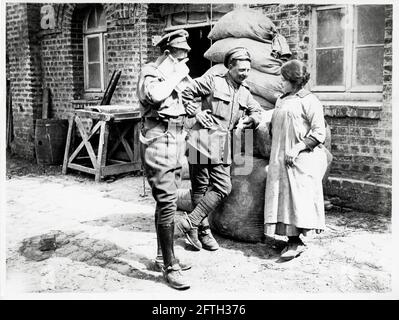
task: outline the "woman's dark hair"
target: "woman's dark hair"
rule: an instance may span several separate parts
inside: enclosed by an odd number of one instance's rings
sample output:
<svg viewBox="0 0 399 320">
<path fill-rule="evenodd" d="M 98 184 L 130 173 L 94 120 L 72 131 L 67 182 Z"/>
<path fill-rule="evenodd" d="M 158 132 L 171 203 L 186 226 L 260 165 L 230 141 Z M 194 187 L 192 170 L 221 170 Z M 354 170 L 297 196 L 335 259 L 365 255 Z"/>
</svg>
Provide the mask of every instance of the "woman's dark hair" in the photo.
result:
<svg viewBox="0 0 399 320">
<path fill-rule="evenodd" d="M 284 78 L 288 81 L 292 83 L 295 88 L 303 88 L 309 80 L 310 78 L 310 74 L 307 70 L 307 68 L 305 64 L 301 61 L 297 60 L 294 59 L 287 62 L 281 67 L 281 73 Z"/>
</svg>

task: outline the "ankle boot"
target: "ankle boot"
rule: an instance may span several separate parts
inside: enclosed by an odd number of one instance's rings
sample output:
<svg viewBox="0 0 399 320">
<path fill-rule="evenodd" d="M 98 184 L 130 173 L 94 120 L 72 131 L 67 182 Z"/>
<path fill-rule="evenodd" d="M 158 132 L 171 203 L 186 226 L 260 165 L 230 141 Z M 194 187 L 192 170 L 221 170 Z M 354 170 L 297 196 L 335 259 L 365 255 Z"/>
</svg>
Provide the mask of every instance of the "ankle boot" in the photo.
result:
<svg viewBox="0 0 399 320">
<path fill-rule="evenodd" d="M 198 229 L 198 238 L 202 245 L 203 249 L 211 251 L 215 251 L 219 249 L 219 245 L 213 235 L 210 228 L 209 223 L 207 218 L 205 218 L 201 223 L 201 224 Z"/>
<path fill-rule="evenodd" d="M 174 238 L 174 223 L 170 223 L 172 224 L 160 225 L 158 227 L 158 234 L 162 250 L 163 260 L 164 262 L 163 275 L 168 284 L 172 287 L 179 290 L 188 289 L 190 286 L 181 273 L 181 269 L 174 255 L 174 246 L 173 242 Z"/>
<path fill-rule="evenodd" d="M 185 211 L 183 216 L 179 216 L 176 221 L 176 226 L 180 232 L 184 234 L 188 242 L 192 245 L 194 249 L 198 251 L 202 249 L 202 245 L 198 238 L 198 227 L 193 225 L 189 217 Z"/>
</svg>

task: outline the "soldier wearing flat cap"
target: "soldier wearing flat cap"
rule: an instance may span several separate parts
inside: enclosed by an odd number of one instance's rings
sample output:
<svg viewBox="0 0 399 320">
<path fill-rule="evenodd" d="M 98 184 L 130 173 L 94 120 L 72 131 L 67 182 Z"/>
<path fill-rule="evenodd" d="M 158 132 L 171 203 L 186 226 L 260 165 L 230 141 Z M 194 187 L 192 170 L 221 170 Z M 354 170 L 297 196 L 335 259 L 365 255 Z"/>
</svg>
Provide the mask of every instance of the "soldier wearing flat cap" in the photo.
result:
<svg viewBox="0 0 399 320">
<path fill-rule="evenodd" d="M 200 250 L 206 242 L 208 250 L 214 250 L 218 248 L 217 243 L 210 231 L 209 226 L 204 231 L 201 224 L 212 211 L 216 209 L 219 205 L 231 191 L 230 166 L 232 162 L 231 141 L 231 132 L 241 118 L 244 128 L 253 128 L 259 124 L 262 109 L 252 96 L 244 80 L 247 78 L 250 68 L 251 58 L 246 48 L 238 47 L 227 52 L 223 63 L 229 70 L 224 74 L 206 74 L 194 80 L 183 92 L 183 97 L 187 112 L 196 118 L 197 122 L 190 131 L 187 142 L 189 154 L 188 158 L 192 192 L 192 200 L 194 209 L 189 215 L 185 215 L 177 221 L 176 227 L 180 229 L 194 248 Z M 196 108 L 192 102 L 197 96 L 202 98 L 201 108 Z"/>
<path fill-rule="evenodd" d="M 180 271 L 189 269 L 190 267 L 179 262 L 174 255 L 174 217 L 177 207 L 177 180 L 180 174 L 181 166 L 180 158 L 184 156 L 185 138 L 183 127 L 183 123 L 186 112 L 182 103 L 181 90 L 177 89 L 187 78 L 189 70 L 185 64 L 190 47 L 187 43 L 188 33 L 184 30 L 178 30 L 164 35 L 156 45 L 160 47 L 162 55 L 154 62 L 146 64 L 142 69 L 139 78 L 137 89 L 137 93 L 140 103 L 142 118 L 142 126 L 140 138 L 142 160 L 149 183 L 151 187 L 153 196 L 156 201 L 155 220 L 158 243 L 155 265 L 158 269 L 161 268 L 165 279 L 174 289 L 188 289 L 189 285 Z"/>
</svg>

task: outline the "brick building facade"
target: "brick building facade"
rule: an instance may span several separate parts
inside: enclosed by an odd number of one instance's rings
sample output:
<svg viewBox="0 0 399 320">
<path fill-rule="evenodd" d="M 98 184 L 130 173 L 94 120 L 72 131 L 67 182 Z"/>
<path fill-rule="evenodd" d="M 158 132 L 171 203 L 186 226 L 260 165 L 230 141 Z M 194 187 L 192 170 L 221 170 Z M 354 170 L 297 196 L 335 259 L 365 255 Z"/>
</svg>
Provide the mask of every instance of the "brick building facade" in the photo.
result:
<svg viewBox="0 0 399 320">
<path fill-rule="evenodd" d="M 50 4 L 54 24 L 45 30 L 42 25 L 44 3 L 8 3 L 6 7 L 7 77 L 10 81 L 13 113 L 14 139 L 11 146 L 14 153 L 30 158 L 34 158 L 34 132 L 35 120 L 41 118 L 42 88 L 50 88 L 52 95 L 52 117 L 66 119 L 73 110 L 72 101 L 83 98 L 90 99 L 101 96 L 102 90 L 91 92 L 85 89 L 84 49 L 85 45 L 84 22 L 92 4 Z M 377 212 L 390 212 L 392 168 L 391 156 L 392 140 L 391 104 L 392 88 L 392 5 L 384 5 L 385 31 L 383 45 L 383 82 L 381 98 L 339 99 L 321 97 L 325 107 L 325 114 L 332 131 L 332 148 L 334 160 L 332 169 L 325 193 L 334 198 L 336 204 Z M 138 105 L 135 90 L 138 75 L 142 64 L 154 59 L 158 53 L 158 49 L 152 45 L 153 37 L 162 33 L 165 28 L 166 17 L 161 15 L 160 4 L 104 3 L 102 7 L 106 30 L 103 39 L 105 67 L 103 71 L 105 84 L 114 70 L 122 70 L 122 75 L 112 99 L 112 104 Z M 252 4 L 251 8 L 263 11 L 276 25 L 280 33 L 286 38 L 294 57 L 303 60 L 312 66 L 315 52 L 313 48 L 315 6 L 307 4 Z"/>
</svg>

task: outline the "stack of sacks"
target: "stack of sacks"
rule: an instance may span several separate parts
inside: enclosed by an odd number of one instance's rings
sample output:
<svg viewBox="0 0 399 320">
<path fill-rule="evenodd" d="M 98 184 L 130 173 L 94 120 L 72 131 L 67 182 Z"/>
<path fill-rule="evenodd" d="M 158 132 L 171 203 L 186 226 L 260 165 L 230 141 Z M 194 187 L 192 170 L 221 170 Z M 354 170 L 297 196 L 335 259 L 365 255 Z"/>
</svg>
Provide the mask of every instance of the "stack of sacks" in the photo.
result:
<svg viewBox="0 0 399 320">
<path fill-rule="evenodd" d="M 226 52 L 235 47 L 246 47 L 251 56 L 251 70 L 248 77 L 247 82 L 254 97 L 266 111 L 273 108 L 278 96 L 282 93 L 280 69 L 283 62 L 280 58 L 288 59 L 291 55 L 286 44 L 285 40 L 282 36 L 277 34 L 276 28 L 272 21 L 261 12 L 250 9 L 238 9 L 230 12 L 222 17 L 214 26 L 208 36 L 208 38 L 216 42 L 205 52 L 204 57 L 217 64 L 223 63 L 224 57 Z M 223 64 L 214 66 L 212 72 L 223 72 Z"/>
<path fill-rule="evenodd" d="M 230 12 L 223 16 L 214 26 L 208 36 L 208 38 L 216 42 L 205 52 L 204 57 L 216 64 L 206 72 L 216 74 L 221 74 L 227 71 L 223 64 L 225 54 L 231 49 L 237 47 L 245 47 L 251 56 L 251 69 L 246 81 L 254 98 L 261 106 L 265 110 L 260 125 L 254 133 L 253 156 L 268 159 L 270 155 L 271 138 L 269 134 L 269 126 L 273 110 L 277 99 L 282 93 L 282 85 L 280 69 L 284 59 L 288 59 L 291 55 L 284 37 L 278 34 L 276 27 L 271 20 L 261 12 L 250 9 L 238 9 Z M 241 150 L 246 150 L 244 144 Z M 243 135 L 241 140 L 244 142 Z"/>
</svg>

